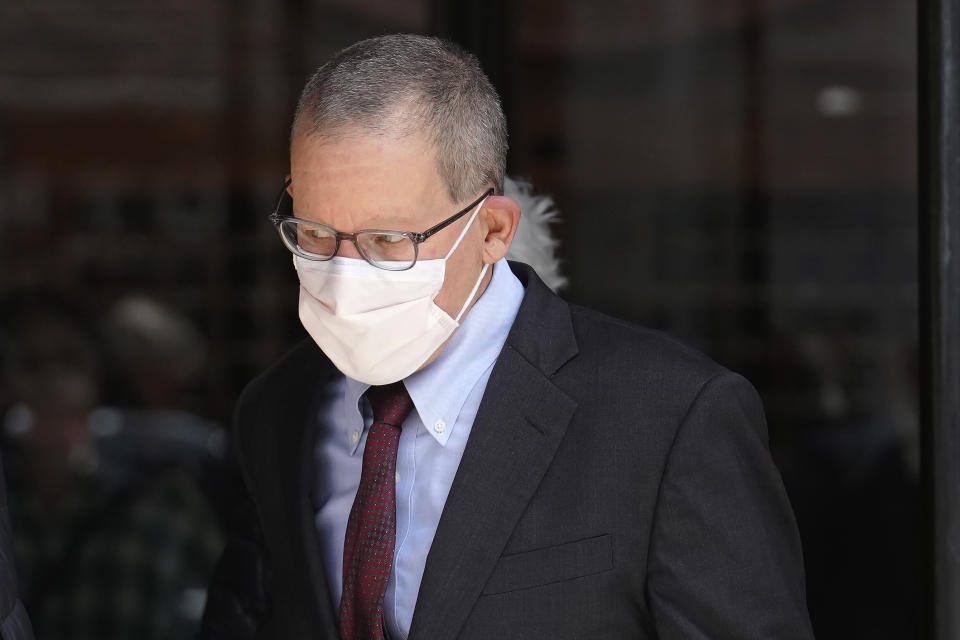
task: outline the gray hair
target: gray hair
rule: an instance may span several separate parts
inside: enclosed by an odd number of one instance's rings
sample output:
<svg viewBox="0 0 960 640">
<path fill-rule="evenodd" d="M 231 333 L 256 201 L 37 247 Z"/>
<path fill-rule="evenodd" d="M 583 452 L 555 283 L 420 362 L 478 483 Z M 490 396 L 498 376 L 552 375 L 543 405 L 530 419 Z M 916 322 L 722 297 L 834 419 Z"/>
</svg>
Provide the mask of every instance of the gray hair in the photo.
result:
<svg viewBox="0 0 960 640">
<path fill-rule="evenodd" d="M 434 37 L 404 34 L 394 34 L 360 41 L 338 52 L 315 72 L 305 86 L 298 103 L 291 135 L 333 135 L 354 125 L 375 134 L 399 137 L 420 132 L 426 133 L 435 149 L 438 171 L 453 201 L 465 200 L 490 183 L 502 192 L 507 149 L 506 123 L 498 95 L 475 57 L 454 44 Z"/>
</svg>

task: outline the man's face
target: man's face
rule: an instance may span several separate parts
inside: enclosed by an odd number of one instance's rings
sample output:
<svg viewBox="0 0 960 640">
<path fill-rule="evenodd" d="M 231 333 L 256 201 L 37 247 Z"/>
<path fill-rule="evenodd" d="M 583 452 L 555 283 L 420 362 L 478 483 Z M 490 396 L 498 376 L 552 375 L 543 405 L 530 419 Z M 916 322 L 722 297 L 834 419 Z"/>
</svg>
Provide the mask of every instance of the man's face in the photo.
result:
<svg viewBox="0 0 960 640">
<path fill-rule="evenodd" d="M 397 139 L 373 135 L 354 129 L 329 137 L 299 134 L 294 137 L 291 148 L 291 191 L 294 215 L 302 219 L 322 223 L 342 232 L 351 233 L 364 229 L 382 229 L 421 232 L 442 221 L 469 204 L 482 193 L 470 194 L 461 202 L 452 202 L 437 169 L 434 150 L 423 134 L 413 134 Z M 456 316 L 474 285 L 483 265 L 482 248 L 485 231 L 483 220 L 474 221 L 458 248 L 447 262 L 444 284 L 434 302 L 452 317 Z M 468 214 L 419 245 L 418 260 L 444 258 L 469 220 Z M 362 260 L 352 242 L 343 241 L 338 256 Z"/>
</svg>

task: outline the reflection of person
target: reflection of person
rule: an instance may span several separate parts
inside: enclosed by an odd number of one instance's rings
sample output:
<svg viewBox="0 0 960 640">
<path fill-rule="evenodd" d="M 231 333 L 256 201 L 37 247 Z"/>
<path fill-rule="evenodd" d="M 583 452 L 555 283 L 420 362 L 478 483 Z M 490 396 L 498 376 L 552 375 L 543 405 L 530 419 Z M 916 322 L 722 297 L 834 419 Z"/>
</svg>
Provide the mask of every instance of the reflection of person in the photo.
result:
<svg viewBox="0 0 960 640">
<path fill-rule="evenodd" d="M 156 452 L 138 456 L 141 446 L 155 442 L 142 437 L 110 411 L 99 406 L 101 360 L 97 333 L 76 306 L 48 289 L 6 296 L 0 302 L 0 337 L 4 347 L 0 383 L 6 406 L 0 413 L 0 429 L 9 481 L 10 514 L 14 525 L 14 546 L 25 603 L 35 624 L 37 636 L 46 640 L 93 638 L 100 640 L 182 638 L 195 631 L 202 606 L 203 588 L 222 546 L 219 529 L 209 505 L 191 477 L 174 464 L 159 465 Z"/>
<path fill-rule="evenodd" d="M 172 408 L 181 408 L 184 403 L 184 393 L 201 371 L 206 355 L 206 346 L 194 325 L 182 314 L 150 298 L 141 296 L 128 296 L 114 304 L 105 317 L 106 347 L 118 370 L 114 383 L 120 393 L 119 404 L 140 409 L 166 411 Z"/>
<path fill-rule="evenodd" d="M 443 41 L 415 36 L 390 36 L 361 42 L 342 51 L 316 73 L 304 89 L 293 127 L 290 178 L 273 218 L 300 275 L 300 318 L 311 337 L 248 387 L 238 403 L 234 436 L 251 502 L 223 558 L 209 597 L 202 638 L 652 638 L 656 637 L 809 638 L 800 550 L 794 519 L 768 452 L 762 408 L 751 385 L 701 355 L 666 338 L 561 301 L 526 265 L 504 261 L 521 213 L 515 201 L 501 194 L 507 137 L 497 96 L 473 58 Z"/>
</svg>

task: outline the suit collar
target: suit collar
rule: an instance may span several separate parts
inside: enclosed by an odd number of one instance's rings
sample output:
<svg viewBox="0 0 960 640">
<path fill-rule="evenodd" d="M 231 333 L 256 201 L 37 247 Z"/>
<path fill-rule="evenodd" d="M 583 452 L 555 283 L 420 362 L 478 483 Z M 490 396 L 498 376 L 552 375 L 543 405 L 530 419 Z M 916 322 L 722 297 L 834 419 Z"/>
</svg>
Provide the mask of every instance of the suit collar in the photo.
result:
<svg viewBox="0 0 960 640">
<path fill-rule="evenodd" d="M 568 306 L 551 292 L 528 266 L 511 262 L 511 267 L 525 287 L 525 296 L 512 330 L 490 377 L 460 465 L 451 488 L 427 560 L 409 636 L 412 640 L 457 637 L 512 533 L 552 461 L 577 404 L 551 382 L 551 377 L 578 352 Z"/>
<path fill-rule="evenodd" d="M 550 377 L 578 352 L 569 306 L 546 286 L 532 268 L 522 263 L 510 262 L 510 267 L 525 288 L 525 295 L 516 319 L 506 342 L 544 375 Z"/>
</svg>

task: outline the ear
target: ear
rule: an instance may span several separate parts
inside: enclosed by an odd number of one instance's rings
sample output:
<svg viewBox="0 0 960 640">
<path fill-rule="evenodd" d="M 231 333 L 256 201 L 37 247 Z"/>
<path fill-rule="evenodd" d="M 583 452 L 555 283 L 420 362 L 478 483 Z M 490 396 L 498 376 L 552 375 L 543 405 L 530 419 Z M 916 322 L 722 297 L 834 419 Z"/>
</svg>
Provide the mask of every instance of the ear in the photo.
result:
<svg viewBox="0 0 960 640">
<path fill-rule="evenodd" d="M 483 263 L 488 264 L 493 264 L 505 256 L 513 240 L 521 215 L 520 205 L 510 197 L 493 195 L 486 198 L 482 207 L 480 215 L 486 229 L 483 248 Z"/>
</svg>

